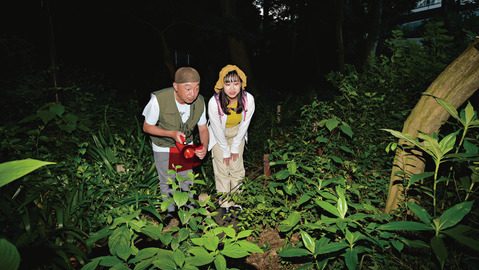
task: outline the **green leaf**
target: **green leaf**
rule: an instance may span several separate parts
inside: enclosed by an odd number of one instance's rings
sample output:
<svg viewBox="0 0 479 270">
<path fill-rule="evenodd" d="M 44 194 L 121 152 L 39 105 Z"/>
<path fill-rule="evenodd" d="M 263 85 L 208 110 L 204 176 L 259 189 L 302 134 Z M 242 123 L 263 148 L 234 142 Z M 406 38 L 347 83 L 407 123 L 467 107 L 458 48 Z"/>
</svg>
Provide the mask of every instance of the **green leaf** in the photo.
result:
<svg viewBox="0 0 479 270">
<path fill-rule="evenodd" d="M 348 247 L 348 246 L 349 245 L 344 242 L 332 242 L 334 243 L 329 243 L 321 245 L 318 247 L 317 248 L 317 254 L 325 254 L 338 251 Z"/>
<path fill-rule="evenodd" d="M 469 101 L 468 100 L 468 105 L 467 103 L 464 113 L 465 111 L 465 121 L 464 121 L 467 127 L 473 120 L 474 120 L 475 116 L 474 108 L 473 107 Z"/>
<path fill-rule="evenodd" d="M 446 101 L 444 99 L 435 97 L 436 102 L 438 102 L 451 116 L 460 122 L 464 124 L 460 118 L 458 113 L 455 107 Z"/>
<path fill-rule="evenodd" d="M 289 177 L 290 175 L 289 170 L 281 170 L 277 172 L 278 173 L 273 174 L 273 177 L 278 180 L 283 180 Z"/>
<path fill-rule="evenodd" d="M 5 239 L 0 239 L 0 259 L 1 265 L 3 269 L 9 269 L 14 270 L 18 269 L 18 268 L 20 264 L 20 255 L 15 245 L 14 245 L 7 240 Z"/>
<path fill-rule="evenodd" d="M 175 204 L 179 207 L 180 207 L 186 204 L 188 200 L 188 192 L 176 191 L 175 190 L 173 194 L 173 198 L 175 202 Z"/>
<path fill-rule="evenodd" d="M 219 243 L 219 238 L 215 235 L 207 235 L 206 238 L 204 243 L 205 243 L 204 247 L 209 250 L 212 251 L 213 251 L 217 250 Z"/>
<path fill-rule="evenodd" d="M 203 248 L 201 247 L 193 247 L 188 250 L 188 252 L 194 255 L 193 257 L 188 257 L 186 258 L 186 262 L 190 264 L 195 266 L 199 266 L 206 265 L 210 263 L 214 260 L 214 257 Z"/>
<path fill-rule="evenodd" d="M 327 119 L 325 124 L 329 131 L 331 131 L 337 127 L 340 122 L 336 119 L 334 118 L 330 118 L 332 119 Z"/>
<path fill-rule="evenodd" d="M 214 263 L 216 270 L 227 270 L 227 266 L 226 259 L 220 254 L 218 254 L 215 259 L 214 262 Z"/>
<path fill-rule="evenodd" d="M 241 248 L 250 253 L 263 253 L 263 250 L 260 248 L 254 243 L 250 242 L 246 240 L 241 240 L 236 243 L 241 247 Z"/>
<path fill-rule="evenodd" d="M 439 146 L 442 152 L 442 155 L 444 155 L 453 150 L 455 145 L 456 139 L 458 132 L 454 132 L 454 133 L 449 134 L 442 139 L 439 143 Z"/>
<path fill-rule="evenodd" d="M 352 138 L 353 134 L 353 132 L 350 126 L 347 124 L 343 122 L 340 127 L 340 130 L 345 134 L 351 138 Z"/>
<path fill-rule="evenodd" d="M 114 256 L 103 256 L 99 258 L 101 259 L 100 260 L 99 265 L 101 266 L 112 267 L 120 263 L 123 263 L 118 257 Z"/>
<path fill-rule="evenodd" d="M 397 240 L 393 240 L 391 241 L 390 241 L 392 245 L 397 251 L 401 252 L 403 250 L 404 246 L 403 242 Z"/>
<path fill-rule="evenodd" d="M 337 217 L 341 217 L 339 211 L 338 213 L 338 209 L 328 202 L 317 199 L 316 201 L 315 199 L 316 204 L 318 205 L 325 210 L 330 213 L 336 216 Z"/>
<path fill-rule="evenodd" d="M 311 254 L 308 250 L 301 248 L 291 247 L 287 247 L 289 248 L 284 248 L 279 252 L 279 256 L 284 257 L 299 257 L 310 256 Z"/>
<path fill-rule="evenodd" d="M 185 261 L 185 256 L 183 252 L 179 249 L 176 249 L 173 253 L 173 259 L 178 266 L 181 267 L 182 267 Z"/>
<path fill-rule="evenodd" d="M 101 259 L 96 258 L 94 259 L 93 260 L 82 267 L 81 270 L 94 270 L 98 267 L 100 260 Z M 14 269 L 16 268 L 11 268 Z"/>
<path fill-rule="evenodd" d="M 234 259 L 241 258 L 248 256 L 249 254 L 245 249 L 236 244 L 225 244 L 225 245 L 222 251 L 221 250 L 221 254 L 231 258 L 236 258 Z"/>
<path fill-rule="evenodd" d="M 396 221 L 385 224 L 379 226 L 378 229 L 383 230 L 404 231 L 424 231 L 433 230 L 433 227 L 429 225 L 422 223 L 410 221 Z"/>
<path fill-rule="evenodd" d="M 55 162 L 48 162 L 39 160 L 31 159 L 24 159 L 22 160 L 18 160 L 0 163 L 0 187 L 1 187 L 29 173 L 41 167 L 46 165 L 55 164 Z"/>
<path fill-rule="evenodd" d="M 287 163 L 287 168 L 290 175 L 294 175 L 296 173 L 297 169 L 297 165 L 295 161 L 291 161 Z"/>
<path fill-rule="evenodd" d="M 439 218 L 440 230 L 443 230 L 451 227 L 455 225 L 463 219 L 465 215 L 467 215 L 470 211 L 472 207 L 473 202 L 471 201 L 465 201 L 467 202 L 462 202 L 455 205 L 445 211 L 444 212 Z"/>
<path fill-rule="evenodd" d="M 336 187 L 336 191 L 338 195 L 338 199 L 336 208 L 339 215 L 342 219 L 344 219 L 347 213 L 348 207 L 345 197 L 344 192 L 344 190 L 338 186 Z"/>
<path fill-rule="evenodd" d="M 62 116 L 65 111 L 65 107 L 63 105 L 56 103 L 49 105 L 49 111 L 60 117 L 61 116 Z"/>
<path fill-rule="evenodd" d="M 443 241 L 440 237 L 436 236 L 432 238 L 430 243 L 433 251 L 441 265 L 441 269 L 444 269 L 445 262 L 447 257 L 447 249 Z"/>
<path fill-rule="evenodd" d="M 295 211 L 290 214 L 287 219 L 281 222 L 279 226 L 279 230 L 282 232 L 285 232 L 289 231 L 300 221 L 301 215 L 299 212 Z"/>
<path fill-rule="evenodd" d="M 132 235 L 132 233 L 127 227 L 123 225 L 123 226 L 119 227 L 113 231 L 112 235 L 110 235 L 108 242 L 109 249 L 111 254 L 117 256 L 125 261 L 127 260 L 127 259 L 131 254 L 130 240 Z"/>
<path fill-rule="evenodd" d="M 412 175 L 409 180 L 408 187 L 408 188 L 418 181 L 422 180 L 423 179 L 427 178 L 434 175 L 434 172 L 422 172 L 424 173 L 416 174 Z"/>
<path fill-rule="evenodd" d="M 425 224 L 431 226 L 432 217 L 429 214 L 425 209 L 418 205 L 412 202 L 406 204 L 408 205 L 408 206 L 413 213 Z"/>
<path fill-rule="evenodd" d="M 471 231 L 473 231 L 471 227 L 460 224 L 448 230 L 442 231 L 442 232 L 455 240 L 460 243 L 478 252 L 479 252 L 479 241 L 475 239 L 469 237 L 465 234 L 472 232 L 472 237 L 473 236 L 477 235 L 477 233 Z"/>
<path fill-rule="evenodd" d="M 358 251 L 357 253 L 356 249 L 347 249 L 344 255 L 347 268 L 350 270 L 353 270 L 357 268 L 358 264 Z"/>
<path fill-rule="evenodd" d="M 306 248 L 312 253 L 316 252 L 315 251 L 315 239 L 310 236 L 307 232 L 301 230 L 300 232 L 301 234 L 302 240 Z"/>
<path fill-rule="evenodd" d="M 253 231 L 254 230 L 245 230 L 240 232 L 239 232 L 237 236 L 237 240 L 238 239 L 244 238 L 250 236 Z"/>
<path fill-rule="evenodd" d="M 410 143 L 419 148 L 424 150 L 423 146 L 412 136 L 408 134 L 393 130 L 389 129 L 381 129 L 381 130 L 389 132 L 390 134 L 399 139 L 405 140 L 406 141 Z"/>
<path fill-rule="evenodd" d="M 147 236 L 154 240 L 159 240 L 162 233 L 161 231 L 162 229 L 160 226 L 156 225 L 149 224 L 147 225 L 141 229 L 141 232 L 145 234 Z"/>
</svg>

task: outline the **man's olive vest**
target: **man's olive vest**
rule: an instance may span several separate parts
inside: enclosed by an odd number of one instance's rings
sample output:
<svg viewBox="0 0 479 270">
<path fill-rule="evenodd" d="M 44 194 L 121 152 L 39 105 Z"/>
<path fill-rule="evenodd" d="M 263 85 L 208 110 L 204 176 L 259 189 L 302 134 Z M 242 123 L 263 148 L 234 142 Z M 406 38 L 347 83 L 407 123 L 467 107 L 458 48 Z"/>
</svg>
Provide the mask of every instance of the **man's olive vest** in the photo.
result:
<svg viewBox="0 0 479 270">
<path fill-rule="evenodd" d="M 175 100 L 174 91 L 174 87 L 168 88 L 153 92 L 157 99 L 160 109 L 159 121 L 155 124 L 160 128 L 167 130 L 175 130 L 183 132 L 185 134 L 187 143 L 193 141 L 193 131 L 203 113 L 205 105 L 203 97 L 200 94 L 195 101 L 190 106 L 190 115 L 188 119 L 184 124 L 182 121 Z M 175 139 L 168 137 L 149 136 L 154 144 L 161 147 L 171 147 L 175 146 Z"/>
</svg>

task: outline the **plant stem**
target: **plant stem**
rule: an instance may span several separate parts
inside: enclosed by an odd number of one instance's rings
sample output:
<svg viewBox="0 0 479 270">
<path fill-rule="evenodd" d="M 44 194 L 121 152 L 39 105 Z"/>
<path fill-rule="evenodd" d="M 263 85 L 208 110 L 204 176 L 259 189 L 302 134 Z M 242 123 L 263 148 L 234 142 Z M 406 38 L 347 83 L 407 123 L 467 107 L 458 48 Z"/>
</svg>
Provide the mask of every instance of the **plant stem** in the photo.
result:
<svg viewBox="0 0 479 270">
<path fill-rule="evenodd" d="M 440 160 L 437 160 L 434 174 L 433 189 L 433 201 L 434 217 L 436 217 L 437 208 L 436 203 L 437 203 L 436 201 L 437 183 L 437 177 L 440 164 Z"/>
</svg>

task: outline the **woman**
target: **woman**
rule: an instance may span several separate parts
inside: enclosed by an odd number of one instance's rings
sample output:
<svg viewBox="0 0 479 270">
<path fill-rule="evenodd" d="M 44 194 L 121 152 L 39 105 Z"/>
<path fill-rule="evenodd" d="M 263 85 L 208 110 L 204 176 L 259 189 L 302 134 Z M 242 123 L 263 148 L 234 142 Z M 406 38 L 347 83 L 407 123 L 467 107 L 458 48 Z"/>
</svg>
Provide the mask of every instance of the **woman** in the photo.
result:
<svg viewBox="0 0 479 270">
<path fill-rule="evenodd" d="M 226 65 L 219 73 L 219 77 L 214 89 L 215 93 L 210 99 L 208 103 L 209 131 L 210 135 L 209 150 L 212 150 L 213 166 L 215 178 L 216 189 L 221 195 L 219 203 L 223 213 L 230 207 L 235 206 L 234 202 L 230 199 L 232 193 L 237 192 L 245 175 L 245 170 L 243 160 L 243 152 L 245 143 L 247 139 L 247 131 L 255 109 L 254 97 L 245 90 L 247 83 L 247 78 L 243 71 L 235 65 Z"/>
</svg>

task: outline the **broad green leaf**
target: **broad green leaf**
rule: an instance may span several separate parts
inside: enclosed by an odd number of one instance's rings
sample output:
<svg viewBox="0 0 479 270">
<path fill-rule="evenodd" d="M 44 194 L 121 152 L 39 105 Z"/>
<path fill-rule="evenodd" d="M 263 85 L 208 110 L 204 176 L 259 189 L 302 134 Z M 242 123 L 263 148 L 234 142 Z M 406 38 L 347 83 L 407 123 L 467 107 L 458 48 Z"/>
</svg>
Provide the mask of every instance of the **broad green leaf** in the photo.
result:
<svg viewBox="0 0 479 270">
<path fill-rule="evenodd" d="M 429 225 L 422 223 L 411 221 L 396 221 L 385 224 L 379 226 L 378 229 L 383 230 L 404 231 L 424 231 L 433 230 L 433 227 Z"/>
<path fill-rule="evenodd" d="M 432 156 L 436 163 L 437 162 L 441 160 L 444 154 L 441 149 L 441 148 L 437 139 L 427 134 L 421 133 L 419 133 L 417 137 L 423 140 L 423 144 L 422 149 Z"/>
<path fill-rule="evenodd" d="M 442 139 L 439 143 L 439 145 L 443 155 L 447 154 L 449 152 L 454 149 L 455 144 L 456 140 L 456 135 L 457 137 L 458 132 L 454 132 L 454 133 L 449 134 Z"/>
<path fill-rule="evenodd" d="M 471 201 L 465 201 L 467 202 L 462 202 L 455 205 L 445 211 L 444 212 L 438 219 L 439 219 L 440 228 L 438 229 L 443 230 L 449 228 L 455 225 L 463 219 L 465 215 L 467 215 L 470 211 L 473 204 L 473 202 Z"/>
<path fill-rule="evenodd" d="M 471 227 L 460 224 L 448 230 L 442 231 L 442 232 L 455 240 L 460 243 L 478 252 L 479 252 L 479 241 L 475 239 L 471 238 L 467 236 L 468 232 L 471 236 L 475 236 L 475 231 L 474 233 Z"/>
<path fill-rule="evenodd" d="M 237 258 L 241 258 L 245 257 L 249 255 L 249 252 L 247 251 L 243 248 L 236 244 L 225 244 L 224 248 L 222 249 L 220 253 L 225 256 L 237 259 Z"/>
<path fill-rule="evenodd" d="M 93 270 L 97 269 L 98 265 L 99 265 L 100 259 L 97 258 L 93 260 L 82 267 L 81 270 Z M 13 268 L 11 269 L 15 269 L 17 268 Z"/>
<path fill-rule="evenodd" d="M 31 159 L 24 159 L 22 160 L 18 160 L 0 163 L 0 187 L 1 187 L 29 173 L 41 167 L 46 165 L 55 164 L 55 162 L 48 162 L 39 160 Z"/>
<path fill-rule="evenodd" d="M 172 257 L 160 256 L 162 257 L 158 259 L 154 261 L 153 260 L 153 265 L 157 267 L 162 270 L 176 270 L 177 268 L 175 263 Z"/>
<path fill-rule="evenodd" d="M 147 224 L 149 225 L 144 226 L 141 230 L 142 233 L 151 238 L 154 240 L 159 240 L 162 233 L 162 227 L 161 227 L 157 225 Z"/>
<path fill-rule="evenodd" d="M 307 194 L 303 194 L 298 200 L 296 203 L 296 205 L 299 205 L 297 206 L 301 205 L 306 202 L 310 200 L 311 198 L 311 196 Z"/>
<path fill-rule="evenodd" d="M 340 122 L 336 119 L 334 118 L 330 118 L 332 119 L 327 119 L 325 123 L 325 124 L 329 131 L 331 131 L 337 127 Z"/>
<path fill-rule="evenodd" d="M 457 111 L 455 107 L 443 99 L 439 98 L 435 98 L 435 99 L 450 115 L 457 120 L 462 123 L 462 120 L 461 120 Z"/>
<path fill-rule="evenodd" d="M 217 250 L 219 242 L 219 238 L 215 235 L 210 235 L 206 237 L 204 247 L 210 251 L 214 251 Z"/>
<path fill-rule="evenodd" d="M 158 253 L 159 249 L 160 248 L 149 247 L 151 248 L 146 248 L 139 250 L 138 254 L 134 257 L 135 261 L 139 261 L 144 260 L 150 258 L 154 256 Z M 133 261 L 132 259 L 131 261 Z"/>
<path fill-rule="evenodd" d="M 352 138 L 353 134 L 353 132 L 350 126 L 347 124 L 343 122 L 342 123 L 340 127 L 340 130 L 345 134 L 351 138 Z"/>
<path fill-rule="evenodd" d="M 336 187 L 336 191 L 338 195 L 338 199 L 336 208 L 339 215 L 342 219 L 344 219 L 347 213 L 348 207 L 345 197 L 344 192 L 344 190 L 338 186 Z"/>
<path fill-rule="evenodd" d="M 50 111 L 58 116 L 60 116 L 64 113 L 65 109 L 65 107 L 63 105 L 56 103 L 49 105 L 49 111 Z"/>
<path fill-rule="evenodd" d="M 302 240 L 306 248 L 312 253 L 314 253 L 316 248 L 315 247 L 315 239 L 310 236 L 307 232 L 301 230 L 300 232 L 301 234 Z"/>
<path fill-rule="evenodd" d="M 466 126 L 467 126 L 474 120 L 475 116 L 474 108 L 473 107 L 469 101 L 468 100 L 468 104 L 466 106 L 465 111 L 464 109 L 465 115 L 465 122 Z"/>
<path fill-rule="evenodd" d="M 281 170 L 276 173 L 274 174 L 273 175 L 274 178 L 279 180 L 283 180 L 289 177 L 290 175 L 289 171 L 287 170 Z"/>
<path fill-rule="evenodd" d="M 241 248 L 250 253 L 263 253 L 263 250 L 260 248 L 254 243 L 250 242 L 246 240 L 241 240 L 236 243 L 241 247 Z"/>
<path fill-rule="evenodd" d="M 14 270 L 18 269 L 18 268 L 20 264 L 20 255 L 15 245 L 14 245 L 7 240 L 5 239 L 0 239 L 0 257 L 1 267 L 4 269 L 9 269 Z"/>
<path fill-rule="evenodd" d="M 423 146 L 413 137 L 411 135 L 402 133 L 401 132 L 389 129 L 381 129 L 381 130 L 389 132 L 390 134 L 399 139 L 405 140 L 406 141 L 410 143 L 419 148 L 424 150 Z"/>
<path fill-rule="evenodd" d="M 341 217 L 339 211 L 338 213 L 338 209 L 328 202 L 317 199 L 316 201 L 315 199 L 316 204 L 318 205 L 325 210 L 330 213 L 336 216 L 337 217 Z"/>
<path fill-rule="evenodd" d="M 408 188 L 418 181 L 419 181 L 434 175 L 434 172 L 422 172 L 424 173 L 416 174 L 412 175 L 409 180 L 408 187 Z"/>
<path fill-rule="evenodd" d="M 227 265 L 226 260 L 221 254 L 218 254 L 215 258 L 214 263 L 216 270 L 225 270 L 227 269 Z"/>
<path fill-rule="evenodd" d="M 187 239 L 190 235 L 190 231 L 186 228 L 181 228 L 179 231 L 177 236 L 179 241 L 181 242 Z"/>
<path fill-rule="evenodd" d="M 301 215 L 299 212 L 295 211 L 290 214 L 287 219 L 282 221 L 279 226 L 279 228 L 281 232 L 285 232 L 289 231 L 300 221 Z"/>
<path fill-rule="evenodd" d="M 348 243 L 347 245 L 345 242 L 335 242 L 331 243 L 328 243 L 317 247 L 317 254 L 325 254 L 338 251 L 348 247 Z"/>
<path fill-rule="evenodd" d="M 240 232 L 239 232 L 237 236 L 237 240 L 238 239 L 244 238 L 250 236 L 253 231 L 254 230 L 245 230 Z"/>
<path fill-rule="evenodd" d="M 126 261 L 129 256 L 131 255 L 132 251 L 130 245 L 130 240 L 133 233 L 124 225 L 119 227 L 113 231 L 108 240 L 108 244 L 109 248 L 111 254 L 117 256 L 122 259 Z"/>
<path fill-rule="evenodd" d="M 188 250 L 188 252 L 194 255 L 194 256 L 186 258 L 186 262 L 194 266 L 201 266 L 209 264 L 214 261 L 214 257 L 203 248 L 199 247 L 194 247 Z"/>
<path fill-rule="evenodd" d="M 440 263 L 441 267 L 441 269 L 444 269 L 445 262 L 447 257 L 447 249 L 443 241 L 440 237 L 436 236 L 434 236 L 431 240 L 431 242 L 430 243 L 434 253 Z"/>
<path fill-rule="evenodd" d="M 178 266 L 182 267 L 185 261 L 185 256 L 183 252 L 179 249 L 176 249 L 173 253 L 173 259 Z"/>
<path fill-rule="evenodd" d="M 186 204 L 188 200 L 188 192 L 176 191 L 175 190 L 173 194 L 173 198 L 175 202 L 175 204 L 179 207 L 180 207 Z"/>
<path fill-rule="evenodd" d="M 289 163 L 288 161 L 287 168 L 288 170 L 290 175 L 294 175 L 296 173 L 297 169 L 297 165 L 295 161 L 290 161 Z"/>
<path fill-rule="evenodd" d="M 403 250 L 404 246 L 403 242 L 397 240 L 393 240 L 391 241 L 390 241 L 392 245 L 397 251 L 401 252 Z"/>
<path fill-rule="evenodd" d="M 308 250 L 301 248 L 291 247 L 287 247 L 289 248 L 284 248 L 279 252 L 279 256 L 284 257 L 302 257 L 311 255 L 311 254 Z"/>
<path fill-rule="evenodd" d="M 358 252 L 355 250 L 357 249 L 347 249 L 344 255 L 347 268 L 349 269 L 347 270 L 352 270 L 357 269 L 358 261 Z"/>
<path fill-rule="evenodd" d="M 120 263 L 124 263 L 118 257 L 114 256 L 102 256 L 99 263 L 100 266 L 112 267 Z"/>
<path fill-rule="evenodd" d="M 420 206 L 412 202 L 407 203 L 407 204 L 410 209 L 422 222 L 423 223 L 430 226 L 431 224 L 432 218 L 426 210 Z"/>
</svg>

